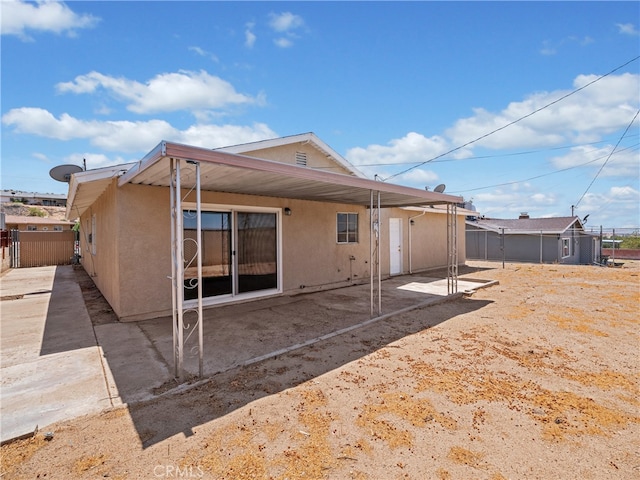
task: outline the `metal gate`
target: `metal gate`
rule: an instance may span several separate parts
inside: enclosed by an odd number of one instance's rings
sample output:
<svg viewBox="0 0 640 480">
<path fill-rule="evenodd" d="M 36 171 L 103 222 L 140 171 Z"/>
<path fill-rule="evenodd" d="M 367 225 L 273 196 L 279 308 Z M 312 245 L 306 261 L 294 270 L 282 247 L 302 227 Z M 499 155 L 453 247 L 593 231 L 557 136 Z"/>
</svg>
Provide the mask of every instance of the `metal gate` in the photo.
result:
<svg viewBox="0 0 640 480">
<path fill-rule="evenodd" d="M 67 265 L 74 263 L 76 256 L 76 232 L 71 230 L 47 232 L 43 231 L 25 231 L 11 230 L 11 236 L 10 255 L 12 268 L 20 268 L 46 266 Z"/>
</svg>

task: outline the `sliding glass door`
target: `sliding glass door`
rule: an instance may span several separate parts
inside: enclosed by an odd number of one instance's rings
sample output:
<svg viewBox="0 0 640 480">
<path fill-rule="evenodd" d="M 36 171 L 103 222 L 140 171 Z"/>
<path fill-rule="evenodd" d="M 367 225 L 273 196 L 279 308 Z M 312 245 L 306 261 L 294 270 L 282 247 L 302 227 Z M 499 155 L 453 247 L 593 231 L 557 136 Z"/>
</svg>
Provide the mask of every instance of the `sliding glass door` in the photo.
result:
<svg viewBox="0 0 640 480">
<path fill-rule="evenodd" d="M 279 288 L 278 279 L 279 252 L 278 243 L 278 213 L 274 211 L 231 211 L 202 211 L 202 272 L 203 298 L 218 298 L 276 290 Z M 184 239 L 185 275 L 184 290 L 185 300 L 197 299 L 197 268 L 196 211 L 185 210 L 183 218 L 184 226 Z"/>
<path fill-rule="evenodd" d="M 237 212 L 237 260 L 238 270 L 237 289 L 239 293 L 277 288 L 277 246 L 276 213 L 269 213 Z"/>
<path fill-rule="evenodd" d="M 201 249 L 202 253 L 202 266 L 203 298 L 207 297 L 232 294 L 233 288 L 233 277 L 231 241 L 232 241 L 231 212 L 218 212 L 202 211 L 201 215 L 202 243 Z M 185 281 L 184 296 L 185 300 L 197 299 L 197 276 L 196 211 L 184 211 L 183 219 L 184 232 Z"/>
</svg>

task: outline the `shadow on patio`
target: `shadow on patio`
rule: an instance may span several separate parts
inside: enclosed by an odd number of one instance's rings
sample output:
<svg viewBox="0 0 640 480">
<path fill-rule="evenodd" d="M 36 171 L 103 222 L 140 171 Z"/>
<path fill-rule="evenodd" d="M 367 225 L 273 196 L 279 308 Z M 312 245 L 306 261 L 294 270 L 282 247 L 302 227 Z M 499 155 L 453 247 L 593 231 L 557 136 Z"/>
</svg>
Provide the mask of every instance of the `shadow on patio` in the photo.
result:
<svg viewBox="0 0 640 480">
<path fill-rule="evenodd" d="M 114 323 L 94 326 L 110 372 L 114 395 L 129 405 L 129 411 L 143 447 L 148 447 L 178 433 L 190 436 L 195 428 L 265 396 L 286 390 L 367 355 L 406 336 L 434 326 L 455 316 L 484 307 L 487 302 L 463 298 L 462 294 L 447 297 L 447 283 L 441 271 L 427 274 L 395 277 L 382 282 L 382 306 L 384 317 L 360 327 L 356 326 L 370 319 L 370 288 L 368 284 L 293 296 L 283 296 L 204 310 L 204 383 L 186 390 L 183 385 L 174 390 L 181 394 L 156 396 L 178 385 L 173 376 L 172 334 L 171 317 L 133 323 Z M 191 376 L 198 372 L 197 338 L 197 331 L 185 346 L 185 369 Z M 459 291 L 485 286 L 487 281 L 459 278 Z M 447 301 L 447 308 L 425 308 Z"/>
</svg>

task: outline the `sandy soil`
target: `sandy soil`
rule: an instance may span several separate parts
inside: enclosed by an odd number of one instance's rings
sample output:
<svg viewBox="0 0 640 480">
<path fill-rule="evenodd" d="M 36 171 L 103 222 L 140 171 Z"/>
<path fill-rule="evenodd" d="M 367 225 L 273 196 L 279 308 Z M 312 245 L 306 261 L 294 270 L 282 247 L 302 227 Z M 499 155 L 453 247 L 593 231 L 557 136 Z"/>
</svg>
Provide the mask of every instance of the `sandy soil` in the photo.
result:
<svg viewBox="0 0 640 480">
<path fill-rule="evenodd" d="M 500 280 L 499 285 L 476 292 L 472 297 L 413 311 L 349 334 L 248 367 L 221 374 L 196 387 L 144 403 L 52 425 L 33 438 L 2 446 L 2 478 L 67 478 L 394 479 L 623 479 L 640 478 L 640 371 L 639 348 L 640 262 L 627 262 L 623 268 L 548 265 L 469 263 L 478 267 L 471 277 Z M 98 304 L 89 309 L 96 315 L 110 315 Z M 43 433 L 53 432 L 53 439 L 47 440 Z"/>
</svg>

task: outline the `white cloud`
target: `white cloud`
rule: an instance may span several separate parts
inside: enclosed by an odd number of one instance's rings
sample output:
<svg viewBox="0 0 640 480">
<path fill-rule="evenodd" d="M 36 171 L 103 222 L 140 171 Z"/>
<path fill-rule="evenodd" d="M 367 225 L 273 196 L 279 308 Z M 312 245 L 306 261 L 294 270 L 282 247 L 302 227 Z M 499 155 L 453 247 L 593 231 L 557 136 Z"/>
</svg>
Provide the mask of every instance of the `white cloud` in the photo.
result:
<svg viewBox="0 0 640 480">
<path fill-rule="evenodd" d="M 390 164 L 418 162 L 425 161 L 443 152 L 448 148 L 446 142 L 442 137 L 436 136 L 428 138 L 416 132 L 410 132 L 402 138 L 392 140 L 386 145 L 371 144 L 365 148 L 357 147 L 348 150 L 346 154 L 346 158 L 355 165 Z"/>
<path fill-rule="evenodd" d="M 293 46 L 293 41 L 289 39 L 284 37 L 283 37 L 278 38 L 273 40 L 275 45 L 281 48 L 288 48 L 292 46 Z"/>
<path fill-rule="evenodd" d="M 46 163 L 50 163 L 51 161 L 46 154 L 44 154 L 39 152 L 35 152 L 31 155 L 35 158 Z"/>
<path fill-rule="evenodd" d="M 618 23 L 616 25 L 620 34 L 630 35 L 632 36 L 636 36 L 640 35 L 640 32 L 636 29 L 634 24 L 630 23 L 622 24 Z"/>
<path fill-rule="evenodd" d="M 200 124 L 191 126 L 187 129 L 180 132 L 175 141 L 190 145 L 208 148 L 216 148 L 263 140 L 277 137 L 277 134 L 264 123 L 256 123 L 251 126 L 225 125 L 204 125 Z"/>
<path fill-rule="evenodd" d="M 617 187 L 611 187 L 610 192 L 611 196 L 617 199 L 627 201 L 627 200 L 635 202 L 640 204 L 640 191 L 636 190 L 630 186 Z"/>
<path fill-rule="evenodd" d="M 619 146 L 617 150 L 611 156 L 614 146 L 612 145 L 607 145 L 602 147 L 597 148 L 590 146 L 578 146 L 571 148 L 567 154 L 551 158 L 550 161 L 555 168 L 560 169 L 564 169 L 582 166 L 593 169 L 594 174 L 599 170 L 610 155 L 610 159 L 600 173 L 599 176 L 604 177 L 611 177 L 615 176 L 624 177 L 633 177 L 637 178 L 640 172 L 640 156 L 637 149 Z"/>
<path fill-rule="evenodd" d="M 541 217 L 564 216 L 569 215 L 570 212 L 559 211 L 558 206 L 563 202 L 556 193 L 540 191 L 529 183 L 521 183 L 497 188 L 489 192 L 483 193 L 477 193 L 471 197 L 480 214 L 490 217 L 499 218 L 517 218 L 521 212 L 526 212 L 532 217 Z"/>
<path fill-rule="evenodd" d="M 214 54 L 210 52 L 209 52 L 202 48 L 197 46 L 191 46 L 187 49 L 194 52 L 198 55 L 203 57 L 208 58 L 217 63 L 219 63 L 219 58 Z"/>
<path fill-rule="evenodd" d="M 160 74 L 143 84 L 139 82 L 121 77 L 117 78 L 93 71 L 85 75 L 80 75 L 70 82 L 59 83 L 56 87 L 59 92 L 64 93 L 68 92 L 79 94 L 95 92 L 99 87 L 108 91 L 117 99 L 128 102 L 127 109 L 135 113 L 144 114 L 182 110 L 202 110 L 219 109 L 233 105 L 248 104 L 261 104 L 264 100 L 263 96 L 256 98 L 236 92 L 232 85 L 219 77 L 210 75 L 204 71 L 197 72 L 187 71 Z"/>
<path fill-rule="evenodd" d="M 249 126 L 223 125 L 194 125 L 185 130 L 178 130 L 163 120 L 153 120 L 142 122 L 118 121 L 87 121 L 74 118 L 66 113 L 57 118 L 46 110 L 38 108 L 24 108 L 12 109 L 2 117 L 2 124 L 13 127 L 17 133 L 30 134 L 64 141 L 76 139 L 86 139 L 93 145 L 109 151 L 128 152 L 147 152 L 162 140 L 173 141 L 211 148 L 273 138 L 277 136 L 267 125 L 260 123 Z"/>
<path fill-rule="evenodd" d="M 121 156 L 110 157 L 106 155 L 87 152 L 85 153 L 75 153 L 65 157 L 65 163 L 69 163 L 81 166 L 86 159 L 87 170 L 109 166 L 134 162 L 140 159 L 136 157 L 126 159 Z"/>
<path fill-rule="evenodd" d="M 66 32 L 69 36 L 74 36 L 77 29 L 94 27 L 98 22 L 99 18 L 86 14 L 76 14 L 65 4 L 61 2 L 52 2 L 46 1 L 30 2 L 7 0 L 2 0 L 2 15 L 0 15 L 0 30 L 3 35 L 16 35 L 25 40 L 32 40 L 26 31 L 52 32 L 58 34 Z"/>
<path fill-rule="evenodd" d="M 304 26 L 304 21 L 301 17 L 290 12 L 284 12 L 279 14 L 271 13 L 269 15 L 269 25 L 273 31 L 283 35 L 273 40 L 275 45 L 281 48 L 288 48 L 293 46 L 295 40 L 299 38 L 296 31 Z"/>
<path fill-rule="evenodd" d="M 432 191 L 435 187 L 439 177 L 434 171 L 417 168 L 393 178 L 393 183 L 396 183 L 409 186 L 413 186 L 421 189 L 428 186 Z"/>
<path fill-rule="evenodd" d="M 257 39 L 256 35 L 253 32 L 253 28 L 255 27 L 255 23 L 251 22 L 246 24 L 245 35 L 245 46 L 252 49 Z"/>
<path fill-rule="evenodd" d="M 555 55 L 558 51 L 559 48 L 565 45 L 577 44 L 582 47 L 587 46 L 595 42 L 595 40 L 588 36 L 580 37 L 572 36 L 568 36 L 558 41 L 544 40 L 542 48 L 540 50 L 541 55 Z"/>
<path fill-rule="evenodd" d="M 575 94 L 549 107 L 474 144 L 494 149 L 504 149 L 552 146 L 567 142 L 595 141 L 626 126 L 637 109 L 639 101 L 637 92 L 640 88 L 640 75 L 626 73 L 606 77 Z M 475 116 L 458 120 L 446 133 L 455 145 L 461 145 L 506 125 L 562 97 L 571 91 L 559 91 L 532 94 L 520 102 L 513 102 L 500 112 L 495 113 L 479 108 L 474 110 Z M 573 81 L 576 89 L 597 78 L 597 75 L 580 75 Z"/>
<path fill-rule="evenodd" d="M 270 20 L 269 25 L 274 31 L 279 32 L 289 32 L 298 28 L 302 27 L 304 25 L 304 21 L 302 17 L 291 13 L 292 12 L 284 12 L 279 14 L 271 13 L 269 15 Z"/>
<path fill-rule="evenodd" d="M 605 227 L 637 227 L 640 201 L 640 191 L 630 186 L 626 186 L 618 187 L 614 186 L 604 193 L 588 193 L 584 196 L 579 205 L 579 215 L 590 214 L 589 220 L 590 226 L 601 225 Z M 611 224 L 610 222 L 614 212 L 617 224 Z"/>
<path fill-rule="evenodd" d="M 345 158 L 360 169 L 364 173 L 370 177 L 377 174 L 384 178 L 390 176 L 388 166 L 398 164 L 407 168 L 412 167 L 411 163 L 417 163 L 426 161 L 444 152 L 448 147 L 446 142 L 442 137 L 436 136 L 428 138 L 413 131 L 401 138 L 392 140 L 386 145 L 371 144 L 365 148 L 357 147 L 349 149 L 346 153 Z M 419 185 L 422 187 L 437 180 L 437 176 L 433 171 L 414 169 L 406 174 L 394 178 L 394 183 L 403 183 Z"/>
</svg>

